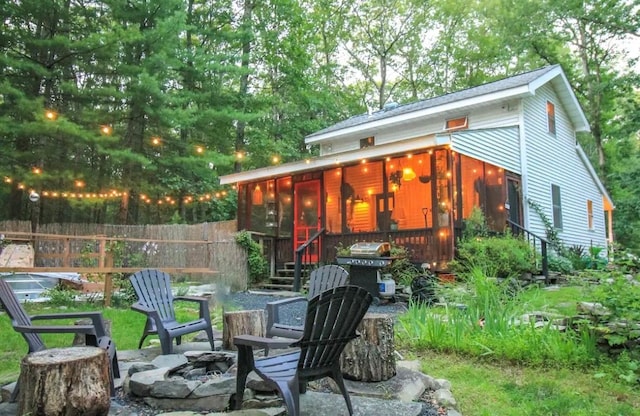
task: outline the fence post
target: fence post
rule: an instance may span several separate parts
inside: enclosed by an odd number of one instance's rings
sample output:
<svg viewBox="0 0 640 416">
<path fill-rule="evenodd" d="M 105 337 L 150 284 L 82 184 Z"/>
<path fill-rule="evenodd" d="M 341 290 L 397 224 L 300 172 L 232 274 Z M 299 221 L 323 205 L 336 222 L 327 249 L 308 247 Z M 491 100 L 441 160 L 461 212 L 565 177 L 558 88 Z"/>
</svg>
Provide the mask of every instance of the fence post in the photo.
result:
<svg viewBox="0 0 640 416">
<path fill-rule="evenodd" d="M 100 268 L 104 268 L 106 259 L 105 260 L 106 250 L 106 236 L 104 235 L 98 235 L 97 237 L 99 240 L 99 252 L 98 267 Z"/>
<path fill-rule="evenodd" d="M 70 240 L 69 238 L 65 238 L 64 240 L 62 264 L 63 267 L 70 267 L 70 257 L 71 255 Z"/>
<path fill-rule="evenodd" d="M 104 306 L 107 307 L 111 306 L 111 302 L 113 286 L 112 273 L 113 272 L 109 271 L 105 275 L 105 282 L 103 298 L 104 298 Z M 106 263 L 106 267 L 112 270 L 113 266 L 113 257 L 110 255 L 105 257 Z"/>
</svg>

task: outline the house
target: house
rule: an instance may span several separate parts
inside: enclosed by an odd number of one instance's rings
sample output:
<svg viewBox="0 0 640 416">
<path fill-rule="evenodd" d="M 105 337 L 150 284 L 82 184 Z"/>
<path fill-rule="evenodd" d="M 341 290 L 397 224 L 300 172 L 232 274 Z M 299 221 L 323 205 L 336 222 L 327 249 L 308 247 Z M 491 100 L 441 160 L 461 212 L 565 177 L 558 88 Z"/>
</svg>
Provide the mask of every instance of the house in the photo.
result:
<svg viewBox="0 0 640 416">
<path fill-rule="evenodd" d="M 414 263 L 428 263 L 437 270 L 445 270 L 454 253 L 454 244 L 474 206 L 482 208 L 491 230 L 503 232 L 508 220 L 535 235 L 545 237 L 545 222 L 552 224 L 561 240 L 567 245 L 606 247 L 611 237 L 611 214 L 613 203 L 576 139 L 576 133 L 589 131 L 588 122 L 560 66 L 554 65 L 442 96 L 403 105 L 389 104 L 379 111 L 353 117 L 307 136 L 304 140 L 308 146 L 319 146 L 320 157 L 222 176 L 220 184 L 236 184 L 238 191 L 238 228 L 260 233 L 271 241 L 273 260 L 277 265 L 293 261 L 295 251 L 306 253 L 304 261 L 334 261 L 337 247 L 363 241 L 388 241 L 409 247 Z"/>
</svg>

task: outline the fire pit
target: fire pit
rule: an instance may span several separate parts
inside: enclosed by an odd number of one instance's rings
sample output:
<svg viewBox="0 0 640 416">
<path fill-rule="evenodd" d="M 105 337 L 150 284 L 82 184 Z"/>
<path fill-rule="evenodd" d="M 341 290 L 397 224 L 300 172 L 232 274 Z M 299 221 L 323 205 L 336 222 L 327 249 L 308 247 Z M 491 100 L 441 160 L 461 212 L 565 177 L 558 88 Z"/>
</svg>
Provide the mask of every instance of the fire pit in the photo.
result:
<svg viewBox="0 0 640 416">
<path fill-rule="evenodd" d="M 362 287 L 368 291 L 374 298 L 374 304 L 379 304 L 381 295 L 379 289 L 378 278 L 379 270 L 392 264 L 396 257 L 390 256 L 390 244 L 387 242 L 362 242 L 354 244 L 350 248 L 351 256 L 337 256 L 336 260 L 339 265 L 349 265 L 349 278 L 350 284 Z M 391 295 L 390 300 L 395 302 L 395 297 Z"/>
</svg>

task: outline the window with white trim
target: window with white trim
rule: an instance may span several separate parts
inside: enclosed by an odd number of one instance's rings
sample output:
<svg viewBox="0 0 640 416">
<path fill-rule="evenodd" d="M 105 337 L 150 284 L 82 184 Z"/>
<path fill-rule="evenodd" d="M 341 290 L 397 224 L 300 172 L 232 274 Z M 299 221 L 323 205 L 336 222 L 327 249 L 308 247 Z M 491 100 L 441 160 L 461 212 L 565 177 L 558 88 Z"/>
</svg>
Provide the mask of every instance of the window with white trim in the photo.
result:
<svg viewBox="0 0 640 416">
<path fill-rule="evenodd" d="M 548 132 L 553 135 L 557 134 L 556 133 L 556 124 L 555 109 L 555 105 L 547 100 L 546 106 L 547 118 L 548 128 Z"/>
<path fill-rule="evenodd" d="M 451 119 L 446 120 L 445 125 L 445 130 L 455 130 L 464 129 L 468 128 L 468 120 L 467 116 L 463 116 L 465 117 L 462 117 Z"/>
<path fill-rule="evenodd" d="M 558 229 L 562 229 L 563 225 L 562 220 L 562 211 L 560 191 L 560 187 L 552 184 L 551 186 L 552 196 L 553 218 L 553 226 Z"/>
</svg>

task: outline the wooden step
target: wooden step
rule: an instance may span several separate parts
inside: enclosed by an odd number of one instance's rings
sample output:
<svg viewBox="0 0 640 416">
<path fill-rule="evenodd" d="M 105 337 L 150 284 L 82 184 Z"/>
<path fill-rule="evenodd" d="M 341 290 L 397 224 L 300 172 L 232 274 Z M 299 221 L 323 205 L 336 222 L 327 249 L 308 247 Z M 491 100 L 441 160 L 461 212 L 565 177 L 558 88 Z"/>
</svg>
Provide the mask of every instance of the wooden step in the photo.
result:
<svg viewBox="0 0 640 416">
<path fill-rule="evenodd" d="M 265 283 L 260 285 L 261 289 L 286 290 L 292 291 L 293 289 L 293 285 L 291 284 L 280 284 L 268 283 Z"/>
</svg>

